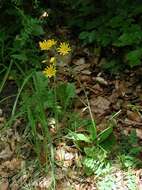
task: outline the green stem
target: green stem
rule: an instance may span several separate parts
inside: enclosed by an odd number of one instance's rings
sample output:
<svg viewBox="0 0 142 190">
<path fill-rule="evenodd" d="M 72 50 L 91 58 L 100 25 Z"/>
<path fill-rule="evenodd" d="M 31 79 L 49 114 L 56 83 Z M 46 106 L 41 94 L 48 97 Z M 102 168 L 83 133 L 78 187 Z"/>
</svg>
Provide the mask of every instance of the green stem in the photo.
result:
<svg viewBox="0 0 142 190">
<path fill-rule="evenodd" d="M 13 63 L 13 61 L 11 60 L 8 68 L 2 82 L 0 86 L 0 93 L 1 93 L 3 89 L 9 74 Z"/>
<path fill-rule="evenodd" d="M 13 117 L 15 113 L 17 104 L 22 91 L 24 87 L 29 80 L 33 74 L 32 72 L 31 74 L 27 76 L 24 80 L 22 85 L 21 88 L 20 88 L 15 101 L 13 107 L 11 117 Z"/>
</svg>

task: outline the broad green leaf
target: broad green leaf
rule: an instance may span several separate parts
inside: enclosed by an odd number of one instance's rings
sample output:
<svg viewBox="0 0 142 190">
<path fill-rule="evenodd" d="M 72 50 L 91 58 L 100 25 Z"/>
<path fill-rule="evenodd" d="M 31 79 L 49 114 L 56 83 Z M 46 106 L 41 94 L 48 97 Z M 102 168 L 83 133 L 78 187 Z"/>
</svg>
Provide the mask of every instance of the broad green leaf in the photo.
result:
<svg viewBox="0 0 142 190">
<path fill-rule="evenodd" d="M 77 133 L 71 132 L 69 135 L 70 138 L 75 141 L 83 141 L 89 143 L 91 142 L 89 137 L 86 135 L 79 133 Z"/>
<path fill-rule="evenodd" d="M 116 144 L 116 139 L 113 133 L 111 134 L 110 135 L 106 140 L 105 140 L 99 144 L 104 150 L 108 151 L 112 151 L 113 148 Z"/>
<path fill-rule="evenodd" d="M 93 147 L 84 147 L 84 151 L 87 156 L 93 158 L 95 158 L 96 159 L 98 154 L 98 150 L 100 150 L 95 146 L 91 146 Z"/>
<path fill-rule="evenodd" d="M 33 35 L 37 36 L 42 35 L 45 33 L 42 27 L 43 26 L 37 25 L 36 24 L 33 28 Z"/>
<path fill-rule="evenodd" d="M 27 56 L 23 53 L 19 54 L 13 54 L 11 57 L 17 60 L 22 61 L 27 61 L 28 60 Z"/>
<path fill-rule="evenodd" d="M 68 83 L 66 87 L 66 94 L 68 97 L 69 98 L 73 98 L 75 95 L 75 85 L 72 83 Z"/>
<path fill-rule="evenodd" d="M 128 60 L 131 67 L 138 65 L 141 63 L 142 53 L 142 48 L 140 48 L 129 52 L 128 54 L 127 52 L 126 59 Z"/>
<path fill-rule="evenodd" d="M 79 36 L 80 39 L 82 40 L 87 39 L 90 34 L 89 32 L 83 31 L 85 32 L 81 32 Z"/>
<path fill-rule="evenodd" d="M 89 144 L 90 140 L 89 137 L 83 134 L 77 134 L 76 133 L 75 138 L 77 141 L 81 141 L 88 142 Z"/>
<path fill-rule="evenodd" d="M 111 126 L 107 128 L 100 133 L 99 132 L 98 139 L 99 144 L 100 143 L 107 139 L 112 133 L 113 131 L 113 127 Z"/>
<path fill-rule="evenodd" d="M 75 85 L 72 83 L 60 83 L 62 84 L 58 85 L 56 89 L 57 98 L 60 102 L 62 107 L 63 106 L 65 108 L 66 108 L 70 105 L 72 97 L 73 99 L 75 95 Z"/>
</svg>

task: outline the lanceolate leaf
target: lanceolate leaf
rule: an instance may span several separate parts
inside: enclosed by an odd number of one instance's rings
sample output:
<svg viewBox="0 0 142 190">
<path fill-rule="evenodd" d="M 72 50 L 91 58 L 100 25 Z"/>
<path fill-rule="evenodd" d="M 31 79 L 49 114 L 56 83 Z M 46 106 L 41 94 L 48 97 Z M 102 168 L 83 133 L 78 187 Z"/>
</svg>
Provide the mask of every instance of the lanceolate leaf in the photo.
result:
<svg viewBox="0 0 142 190">
<path fill-rule="evenodd" d="M 107 139 L 112 133 L 113 131 L 113 127 L 111 126 L 107 128 L 101 132 L 98 136 L 98 142 L 100 143 Z"/>
<path fill-rule="evenodd" d="M 79 133 L 72 132 L 69 134 L 69 138 L 70 138 L 75 141 L 81 141 L 89 143 L 91 142 L 89 137 L 86 135 Z"/>
</svg>

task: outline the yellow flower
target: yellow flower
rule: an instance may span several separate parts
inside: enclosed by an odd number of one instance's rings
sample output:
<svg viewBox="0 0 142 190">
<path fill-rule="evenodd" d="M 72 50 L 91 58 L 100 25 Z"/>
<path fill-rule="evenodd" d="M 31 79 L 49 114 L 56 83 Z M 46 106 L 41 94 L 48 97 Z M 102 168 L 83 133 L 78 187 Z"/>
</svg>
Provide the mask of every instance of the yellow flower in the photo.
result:
<svg viewBox="0 0 142 190">
<path fill-rule="evenodd" d="M 71 49 L 68 43 L 67 43 L 64 42 L 60 44 L 59 48 L 57 48 L 57 51 L 61 54 L 59 55 L 64 55 L 68 54 L 71 50 Z"/>
<path fill-rule="evenodd" d="M 43 42 L 39 42 L 40 49 L 43 50 L 48 50 L 58 42 L 53 39 L 48 39 L 50 40 L 44 40 Z"/>
<path fill-rule="evenodd" d="M 44 71 L 43 72 L 43 73 L 45 76 L 50 78 L 55 76 L 56 74 L 56 68 L 52 65 L 48 66 L 50 67 L 46 67 Z"/>
<path fill-rule="evenodd" d="M 56 58 L 55 57 L 51 57 L 49 62 L 53 64 L 54 66 L 56 63 Z"/>
</svg>

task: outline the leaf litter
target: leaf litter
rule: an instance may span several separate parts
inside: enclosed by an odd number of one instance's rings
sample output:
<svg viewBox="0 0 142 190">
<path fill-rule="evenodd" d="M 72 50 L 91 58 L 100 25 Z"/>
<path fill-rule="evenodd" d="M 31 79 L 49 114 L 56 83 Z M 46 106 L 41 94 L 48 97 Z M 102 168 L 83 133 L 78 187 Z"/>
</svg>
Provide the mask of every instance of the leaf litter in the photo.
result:
<svg viewBox="0 0 142 190">
<path fill-rule="evenodd" d="M 128 71 L 115 77 L 111 77 L 106 73 L 99 70 L 98 60 L 95 56 L 91 55 L 85 49 L 81 54 L 79 49 L 72 59 L 70 56 L 67 61 L 70 66 L 70 70 L 66 65 L 61 66 L 58 77 L 59 80 L 74 80 L 76 87 L 76 92 L 80 99 L 75 106 L 75 110 L 78 110 L 82 118 L 89 118 L 90 116 L 87 107 L 85 107 L 86 101 L 84 90 L 86 91 L 94 118 L 99 129 L 105 128 L 107 120 L 112 117 L 112 113 L 121 111 L 119 115 L 117 116 L 116 121 L 118 127 L 114 131 L 118 137 L 121 130 L 128 136 L 133 129 L 135 130 L 141 146 L 142 134 L 142 90 L 141 85 L 137 79 L 139 75 L 139 70 L 133 71 Z M 32 162 L 30 156 L 31 158 L 32 147 L 25 141 L 25 137 L 19 134 L 17 125 L 21 125 L 18 119 L 17 124 L 9 129 L 3 130 L 0 136 L 0 190 L 6 190 L 10 189 L 14 190 L 23 189 L 23 184 L 27 189 L 32 187 L 38 190 L 49 189 L 53 181 L 51 173 L 47 175 L 41 173 L 35 172 L 34 163 L 34 159 Z M 113 190 L 131 190 L 128 184 L 129 180 L 135 180 L 138 190 L 142 190 L 141 170 L 131 171 L 131 175 L 116 167 L 107 175 L 102 177 L 96 178 L 96 176 L 92 176 L 88 177 L 83 174 L 81 162 L 83 156 L 79 150 L 72 145 L 69 146 L 65 138 L 58 144 L 55 143 L 55 152 L 56 172 L 55 174 L 57 183 L 56 190 L 63 190 L 73 189 L 78 190 L 103 190 L 103 184 L 104 186 L 106 181 L 110 180 L 107 184 L 111 183 Z M 7 118 L 3 117 L 4 108 L 0 108 L 0 127 L 2 130 Z M 57 134 L 53 125 L 51 133 Z M 24 154 L 28 147 L 29 149 L 29 154 Z M 81 55 L 87 52 L 85 58 Z M 19 154 L 18 147 L 22 147 Z M 26 163 L 31 164 L 28 167 Z M 104 190 L 108 190 L 106 186 Z M 87 60 L 86 57 L 90 57 Z"/>
</svg>

